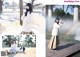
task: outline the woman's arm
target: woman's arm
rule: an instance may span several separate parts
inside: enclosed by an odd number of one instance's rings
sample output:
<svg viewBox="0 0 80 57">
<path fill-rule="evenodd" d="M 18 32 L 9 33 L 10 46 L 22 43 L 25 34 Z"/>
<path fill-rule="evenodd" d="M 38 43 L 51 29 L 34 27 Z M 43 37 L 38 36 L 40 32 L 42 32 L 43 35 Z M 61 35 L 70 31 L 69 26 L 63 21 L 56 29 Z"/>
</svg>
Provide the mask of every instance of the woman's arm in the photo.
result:
<svg viewBox="0 0 80 57">
<path fill-rule="evenodd" d="M 61 27 L 63 23 L 61 21 L 58 25 L 57 22 L 55 26 L 58 28 L 60 28 Z"/>
</svg>

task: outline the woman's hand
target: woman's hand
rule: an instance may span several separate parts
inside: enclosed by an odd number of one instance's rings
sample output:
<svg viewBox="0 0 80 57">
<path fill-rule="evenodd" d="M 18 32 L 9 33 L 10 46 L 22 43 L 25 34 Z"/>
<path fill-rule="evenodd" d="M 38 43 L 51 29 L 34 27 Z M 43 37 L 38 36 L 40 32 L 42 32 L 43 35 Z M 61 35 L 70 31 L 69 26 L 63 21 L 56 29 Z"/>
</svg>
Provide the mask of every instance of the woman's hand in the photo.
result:
<svg viewBox="0 0 80 57">
<path fill-rule="evenodd" d="M 63 24 L 63 22 L 60 23 Z"/>
</svg>

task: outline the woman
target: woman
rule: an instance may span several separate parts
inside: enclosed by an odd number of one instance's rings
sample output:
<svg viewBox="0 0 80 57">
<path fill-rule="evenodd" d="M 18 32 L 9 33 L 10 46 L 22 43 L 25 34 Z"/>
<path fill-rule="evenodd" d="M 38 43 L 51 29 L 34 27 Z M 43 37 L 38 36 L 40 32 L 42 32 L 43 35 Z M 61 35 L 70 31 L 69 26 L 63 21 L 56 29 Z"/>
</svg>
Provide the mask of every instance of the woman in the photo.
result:
<svg viewBox="0 0 80 57">
<path fill-rule="evenodd" d="M 17 46 L 16 41 L 12 41 L 14 42 L 11 44 L 11 49 L 12 53 L 17 53 Z"/>
<path fill-rule="evenodd" d="M 31 3 L 27 3 L 26 8 L 26 12 L 23 14 L 21 18 L 23 22 L 22 26 L 22 30 L 21 34 L 32 34 L 32 32 L 33 34 L 31 25 L 32 19 L 32 4 Z"/>
<path fill-rule="evenodd" d="M 59 42 L 58 33 L 59 35 L 59 29 L 62 24 L 63 23 L 59 21 L 61 20 L 57 17 L 53 25 L 52 34 L 52 36 L 48 46 L 50 50 L 51 49 L 57 49 Z"/>
<path fill-rule="evenodd" d="M 33 8 L 31 3 L 27 3 L 26 10 L 26 11 L 22 16 L 22 18 L 21 18 L 23 22 L 22 26 L 22 30 L 21 34 L 35 34 L 36 35 L 38 33 L 40 33 L 36 31 L 42 30 L 42 25 L 44 27 L 45 20 L 44 16 L 40 13 L 35 11 L 33 13 Z"/>
<path fill-rule="evenodd" d="M 16 41 L 12 41 L 11 45 L 11 49 L 7 51 L 7 54 L 13 53 L 17 53 L 17 46 Z"/>
<path fill-rule="evenodd" d="M 24 53 L 25 55 L 25 47 L 18 48 L 16 42 L 17 41 L 12 41 L 11 45 L 11 49 L 7 50 L 7 54 L 18 53 Z"/>
</svg>

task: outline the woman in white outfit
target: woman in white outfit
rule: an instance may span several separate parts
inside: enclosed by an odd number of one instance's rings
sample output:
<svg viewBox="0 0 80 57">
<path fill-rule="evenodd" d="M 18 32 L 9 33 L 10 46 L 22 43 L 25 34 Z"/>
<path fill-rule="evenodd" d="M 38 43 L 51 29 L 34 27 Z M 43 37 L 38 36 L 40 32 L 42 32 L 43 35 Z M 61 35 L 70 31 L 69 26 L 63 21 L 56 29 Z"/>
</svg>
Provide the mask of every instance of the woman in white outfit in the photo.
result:
<svg viewBox="0 0 80 57">
<path fill-rule="evenodd" d="M 58 47 L 59 41 L 58 34 L 59 36 L 59 28 L 60 28 L 62 24 L 63 23 L 59 21 L 61 20 L 57 17 L 53 25 L 52 34 L 52 36 L 49 43 L 48 48 L 54 50 L 52 49 L 56 49 Z"/>
<path fill-rule="evenodd" d="M 32 9 L 32 4 L 31 3 L 27 3 L 26 8 L 26 12 L 22 15 L 21 19 L 23 22 L 22 26 L 22 30 L 21 34 L 32 34 L 32 32 L 33 34 L 31 25 L 32 21 L 32 14 L 33 16 Z"/>
<path fill-rule="evenodd" d="M 7 50 L 7 54 L 16 53 L 25 53 L 25 47 L 18 48 L 16 41 L 12 41 L 11 45 L 11 49 Z"/>
<path fill-rule="evenodd" d="M 7 54 L 13 53 L 17 53 L 17 45 L 15 41 L 12 41 L 11 45 L 11 49 L 7 50 Z"/>
<path fill-rule="evenodd" d="M 21 18 L 23 22 L 22 26 L 22 30 L 21 34 L 37 34 L 37 31 L 39 31 L 39 29 L 42 29 L 42 25 L 43 27 L 45 22 L 44 20 L 45 20 L 44 16 L 39 13 L 36 13 L 36 10 L 34 13 L 33 8 L 31 3 L 27 3 L 26 10 L 26 11 L 22 16 Z M 40 28 L 40 27 L 41 27 L 41 28 Z"/>
<path fill-rule="evenodd" d="M 17 53 L 17 46 L 16 41 L 13 41 L 12 45 L 11 43 L 11 47 L 10 51 L 13 53 Z"/>
</svg>

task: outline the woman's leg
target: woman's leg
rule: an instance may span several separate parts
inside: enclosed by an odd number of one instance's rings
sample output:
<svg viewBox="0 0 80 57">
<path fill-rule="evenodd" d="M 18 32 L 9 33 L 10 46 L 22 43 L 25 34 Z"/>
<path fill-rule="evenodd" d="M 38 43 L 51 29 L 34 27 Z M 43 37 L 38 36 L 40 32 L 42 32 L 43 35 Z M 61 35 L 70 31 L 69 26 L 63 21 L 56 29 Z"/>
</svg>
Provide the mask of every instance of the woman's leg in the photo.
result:
<svg viewBox="0 0 80 57">
<path fill-rule="evenodd" d="M 7 56 L 9 54 L 11 54 L 11 52 L 7 50 L 6 51 Z"/>
<path fill-rule="evenodd" d="M 51 48 L 55 50 L 57 47 L 56 42 L 57 44 L 56 37 L 55 35 L 52 42 L 52 44 Z"/>
<path fill-rule="evenodd" d="M 59 38 L 59 37 L 60 36 L 56 36 L 56 40 L 57 48 L 60 43 Z"/>
<path fill-rule="evenodd" d="M 58 36 L 55 36 L 54 39 L 53 43 L 52 46 L 53 44 L 52 49 L 55 50 L 57 49 L 59 44 L 59 40 Z"/>
<path fill-rule="evenodd" d="M 54 38 L 54 36 L 52 36 L 49 42 L 48 47 L 50 49 L 52 49 Z"/>
<path fill-rule="evenodd" d="M 25 47 L 23 47 L 23 53 L 25 53 Z"/>
</svg>

